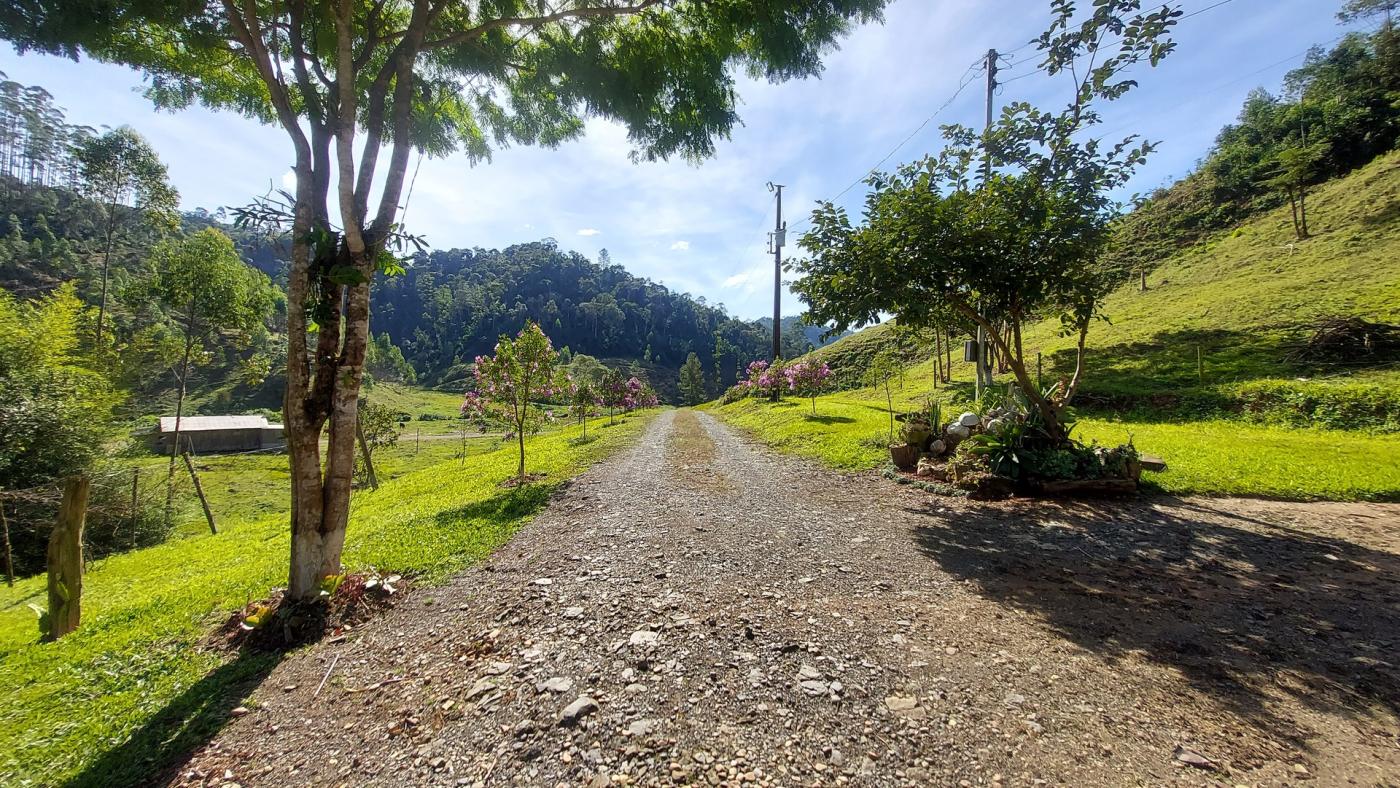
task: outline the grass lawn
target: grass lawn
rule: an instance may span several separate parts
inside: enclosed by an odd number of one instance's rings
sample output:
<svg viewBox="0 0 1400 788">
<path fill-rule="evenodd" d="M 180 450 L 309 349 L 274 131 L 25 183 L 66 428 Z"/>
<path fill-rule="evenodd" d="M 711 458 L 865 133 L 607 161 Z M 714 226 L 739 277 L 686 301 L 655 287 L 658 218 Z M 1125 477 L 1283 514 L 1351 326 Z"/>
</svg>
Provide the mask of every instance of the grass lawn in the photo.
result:
<svg viewBox="0 0 1400 788">
<path fill-rule="evenodd" d="M 1241 495 L 1306 500 L 1400 500 L 1400 435 L 1373 435 L 1349 432 L 1282 428 L 1223 421 L 1167 423 L 1119 422 L 1087 417 L 1076 423 L 1075 438 L 1107 444 L 1124 443 L 1130 436 L 1140 450 L 1161 456 L 1169 463 L 1167 472 L 1144 474 L 1144 480 L 1166 492 L 1181 494 Z M 888 412 L 884 396 L 866 389 L 819 396 L 815 418 L 808 401 L 791 399 L 775 404 L 753 399 L 710 408 L 715 415 L 780 450 L 813 458 L 837 469 L 864 470 L 887 463 Z M 916 394 L 913 384 L 895 392 L 895 411 L 909 409 Z"/>
<path fill-rule="evenodd" d="M 285 582 L 289 546 L 285 507 L 277 501 L 286 495 L 285 456 L 244 455 L 242 467 L 220 472 L 218 459 L 207 458 L 206 486 L 221 517 L 219 536 L 198 533 L 91 565 L 85 578 L 83 626 L 55 644 L 40 644 L 32 604 L 45 605 L 44 577 L 32 577 L 0 590 L 0 772 L 0 785 L 120 785 L 140 782 L 218 729 L 228 712 L 275 663 L 275 656 L 245 656 L 234 659 L 199 649 L 200 640 L 229 613 Z M 437 582 L 488 554 L 546 502 L 554 486 L 631 441 L 650 416 L 643 414 L 607 428 L 607 418 L 594 421 L 596 440 L 578 447 L 570 442 L 577 429 L 533 437 L 526 443 L 529 470 L 548 474 L 546 481 L 512 493 L 498 486 L 513 474 L 517 460 L 511 445 L 462 459 L 448 459 L 384 482 L 379 491 L 355 493 L 345 557 L 347 566 L 416 575 L 419 584 Z M 386 455 L 384 474 L 393 477 L 396 459 Z M 450 440 L 430 451 L 457 451 Z"/>
<path fill-rule="evenodd" d="M 1381 364 L 1370 368 L 1314 369 L 1287 362 L 1290 351 L 1310 334 L 1309 325 L 1318 318 L 1339 315 L 1392 323 L 1400 320 L 1400 155 L 1388 154 L 1348 176 L 1322 185 L 1309 198 L 1309 222 L 1314 234 L 1304 242 L 1294 239 L 1287 206 L 1270 211 L 1166 259 L 1149 276 L 1146 292 L 1133 280 L 1108 296 L 1101 309 L 1111 322 L 1096 322 L 1089 333 L 1083 394 L 1132 397 L 1212 395 L 1234 400 L 1240 386 L 1268 381 L 1292 386 L 1307 378 L 1306 388 L 1367 387 L 1371 397 L 1400 391 L 1400 366 Z M 842 380 L 855 381 L 871 356 L 894 341 L 890 324 L 870 327 L 813 353 L 829 362 Z M 1061 336 L 1058 319 L 1027 325 L 1022 343 L 1031 368 L 1040 353 L 1046 382 L 1072 374 L 1074 337 Z M 974 378 L 972 365 L 961 361 L 961 344 L 954 353 L 953 378 L 968 383 Z M 912 377 L 932 380 L 932 362 L 923 362 L 910 371 Z"/>
</svg>

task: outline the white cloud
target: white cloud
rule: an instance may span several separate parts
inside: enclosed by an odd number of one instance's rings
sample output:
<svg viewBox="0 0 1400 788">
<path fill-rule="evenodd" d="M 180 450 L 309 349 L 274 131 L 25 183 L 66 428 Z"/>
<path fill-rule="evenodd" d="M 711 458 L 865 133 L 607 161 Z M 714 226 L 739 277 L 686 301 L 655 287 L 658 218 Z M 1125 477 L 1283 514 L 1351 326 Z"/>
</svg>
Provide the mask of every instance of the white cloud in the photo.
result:
<svg viewBox="0 0 1400 788">
<path fill-rule="evenodd" d="M 599 230 L 592 228 L 585 228 L 577 230 L 577 235 L 586 237 L 591 236 L 595 236 L 600 234 Z"/>
<path fill-rule="evenodd" d="M 294 171 L 289 170 L 281 176 L 281 184 L 283 188 L 289 191 L 295 189 L 296 183 L 296 176 Z"/>
<path fill-rule="evenodd" d="M 678 240 L 671 244 L 669 248 L 673 251 L 688 251 L 690 248 L 690 242 L 685 240 Z"/>
</svg>

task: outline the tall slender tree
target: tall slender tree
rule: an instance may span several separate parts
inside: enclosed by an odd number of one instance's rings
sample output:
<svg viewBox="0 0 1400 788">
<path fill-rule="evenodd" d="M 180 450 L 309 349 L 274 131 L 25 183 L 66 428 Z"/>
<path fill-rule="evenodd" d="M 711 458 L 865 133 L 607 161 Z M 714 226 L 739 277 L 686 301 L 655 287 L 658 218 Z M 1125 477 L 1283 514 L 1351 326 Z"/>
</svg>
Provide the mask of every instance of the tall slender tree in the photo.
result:
<svg viewBox="0 0 1400 788">
<path fill-rule="evenodd" d="M 154 249 L 155 275 L 153 282 L 156 296 L 178 320 L 183 337 L 183 348 L 175 371 L 178 387 L 167 482 L 166 518 L 171 516 L 176 460 L 180 451 L 181 424 L 190 371 L 197 354 L 203 355 L 210 340 L 217 334 L 248 335 L 269 315 L 273 301 L 270 283 L 264 275 L 243 263 L 230 239 L 216 229 L 208 228 L 188 238 L 163 242 Z"/>
<path fill-rule="evenodd" d="M 354 427 L 369 327 L 369 283 L 374 275 L 392 267 L 404 179 L 414 148 L 439 156 L 461 146 L 473 161 L 486 158 L 493 143 L 554 145 L 582 134 L 586 116 L 610 119 L 627 127 L 637 159 L 705 158 L 738 121 L 734 71 L 779 80 L 819 73 L 822 55 L 854 22 L 877 18 L 886 0 L 489 0 L 397 0 L 128 2 L 124 0 L 22 0 L 0 16 L 0 35 L 20 49 L 91 56 L 140 68 L 150 77 L 149 95 L 162 106 L 177 108 L 197 103 L 234 110 L 283 128 L 292 146 L 296 185 L 283 216 L 290 229 L 288 380 L 284 409 L 292 471 L 292 554 L 289 590 L 292 598 L 315 598 L 320 577 L 340 572 L 353 466 Z M 328 424 L 327 453 L 323 464 L 318 440 Z"/>
<path fill-rule="evenodd" d="M 100 136 L 87 138 L 75 154 L 80 164 L 84 190 L 90 198 L 102 205 L 106 214 L 105 219 L 98 312 L 93 344 L 100 355 L 104 343 L 111 261 L 119 229 L 119 210 L 124 206 L 136 208 L 164 229 L 174 229 L 178 224 L 178 192 L 169 184 L 167 170 L 154 149 L 130 127 L 123 126 Z"/>
</svg>

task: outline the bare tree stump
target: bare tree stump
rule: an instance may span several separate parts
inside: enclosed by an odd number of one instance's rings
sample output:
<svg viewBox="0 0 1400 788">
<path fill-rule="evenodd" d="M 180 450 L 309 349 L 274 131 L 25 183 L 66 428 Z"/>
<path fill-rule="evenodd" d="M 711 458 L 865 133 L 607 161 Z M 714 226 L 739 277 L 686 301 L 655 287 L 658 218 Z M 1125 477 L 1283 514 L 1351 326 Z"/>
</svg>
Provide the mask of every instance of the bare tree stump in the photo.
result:
<svg viewBox="0 0 1400 788">
<path fill-rule="evenodd" d="M 47 551 L 48 583 L 48 607 L 47 626 L 43 636 L 44 641 L 53 641 L 77 629 L 80 623 L 83 570 L 82 539 L 89 492 L 89 480 L 84 476 L 75 476 L 66 480 L 57 523 L 51 535 Z"/>
</svg>

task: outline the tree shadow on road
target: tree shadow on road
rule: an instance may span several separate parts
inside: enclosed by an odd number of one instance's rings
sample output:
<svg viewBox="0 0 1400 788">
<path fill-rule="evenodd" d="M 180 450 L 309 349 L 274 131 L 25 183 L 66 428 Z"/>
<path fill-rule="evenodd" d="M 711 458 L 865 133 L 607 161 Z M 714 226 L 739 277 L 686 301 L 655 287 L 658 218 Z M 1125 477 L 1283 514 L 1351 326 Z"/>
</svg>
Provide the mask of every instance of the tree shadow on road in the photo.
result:
<svg viewBox="0 0 1400 788">
<path fill-rule="evenodd" d="M 244 650 L 234 659 L 220 666 L 192 685 L 137 730 L 123 743 L 107 751 L 67 784 L 70 788 L 160 784 L 166 782 L 161 776 L 169 777 L 198 748 L 212 739 L 233 716 L 233 712 L 270 673 L 280 660 L 281 654 Z"/>
<path fill-rule="evenodd" d="M 1383 723 L 1377 714 L 1400 715 L 1400 675 L 1394 655 L 1400 650 L 1400 555 L 1295 526 L 1266 508 L 1258 518 L 1231 513 L 1229 501 L 1190 501 L 1161 497 L 1124 503 L 1042 502 L 1015 508 L 984 507 L 931 516 L 914 531 L 918 547 L 947 571 L 974 582 L 980 593 L 1004 605 L 1033 613 L 1065 638 L 1111 661 L 1131 653 L 1177 670 L 1198 691 L 1247 720 L 1289 737 L 1292 726 L 1271 712 L 1270 701 L 1282 695 L 1314 709 Z"/>
</svg>

